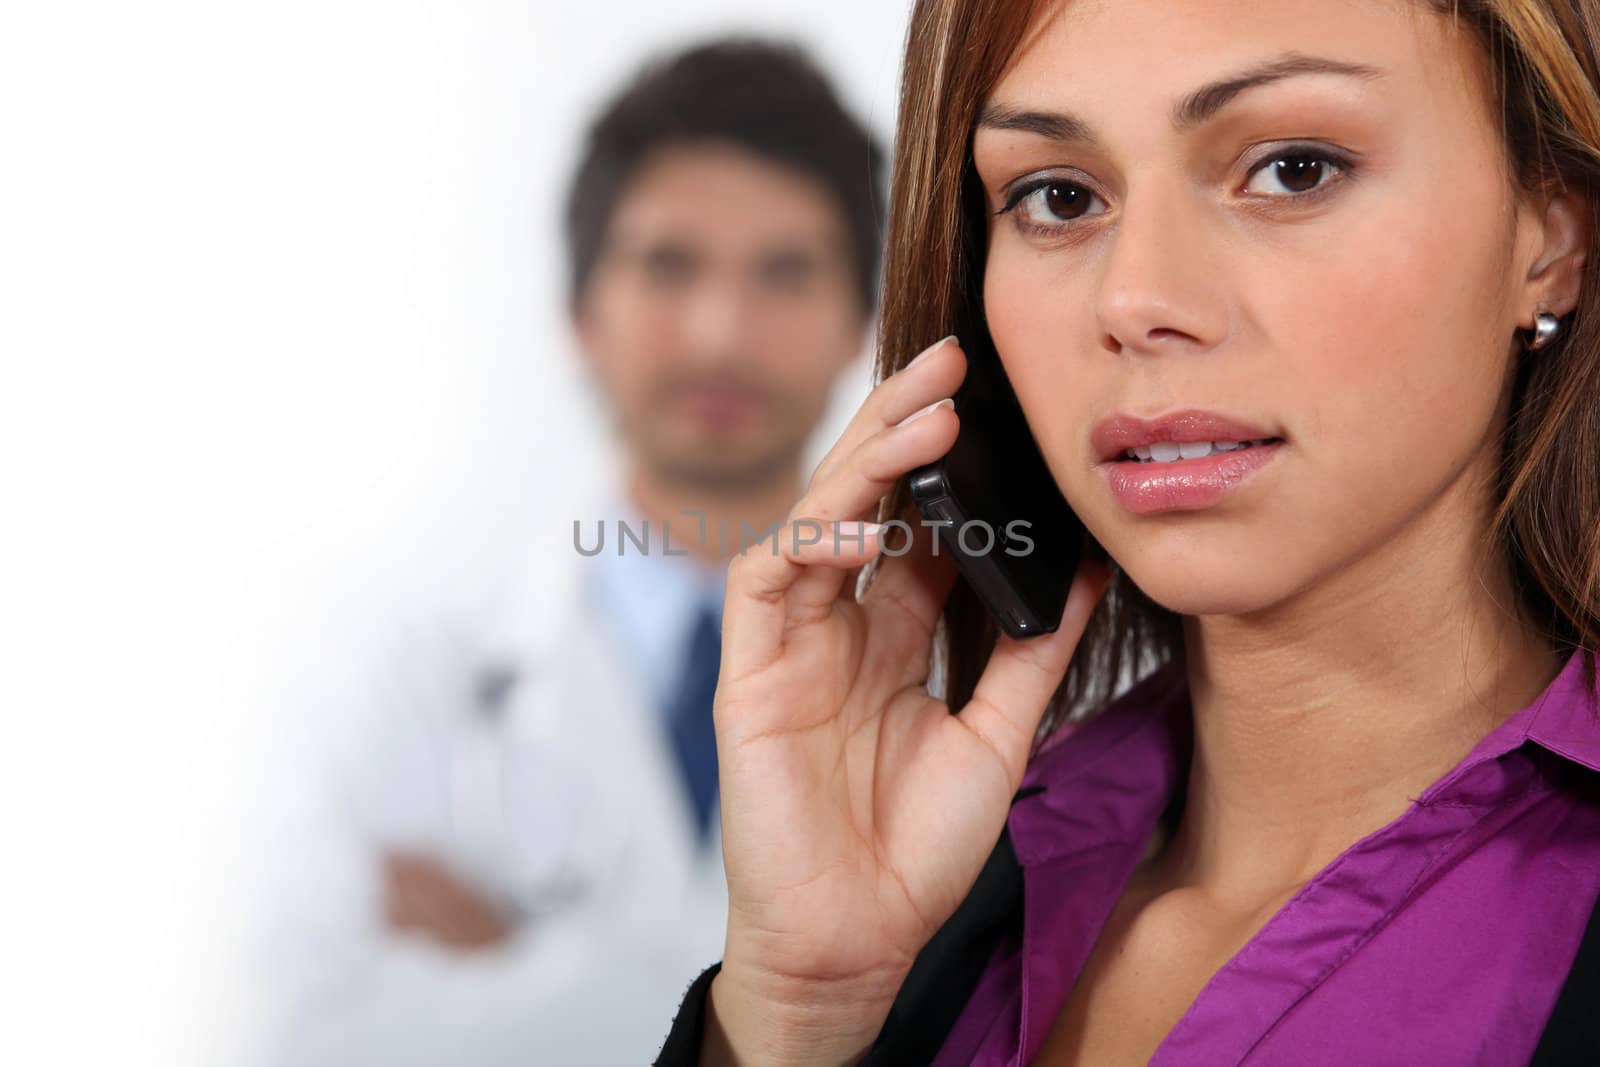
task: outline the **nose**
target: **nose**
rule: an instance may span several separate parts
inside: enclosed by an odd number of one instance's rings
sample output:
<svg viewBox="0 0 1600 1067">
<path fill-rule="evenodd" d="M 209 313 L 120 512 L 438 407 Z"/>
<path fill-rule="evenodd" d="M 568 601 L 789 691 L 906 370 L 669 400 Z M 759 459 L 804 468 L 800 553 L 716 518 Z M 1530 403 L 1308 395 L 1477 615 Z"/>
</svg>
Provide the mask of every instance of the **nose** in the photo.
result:
<svg viewBox="0 0 1600 1067">
<path fill-rule="evenodd" d="M 1102 267 L 1095 308 L 1103 345 L 1110 351 L 1152 355 L 1164 352 L 1209 349 L 1219 343 L 1226 329 L 1227 313 L 1213 234 L 1208 233 L 1203 211 L 1178 186 L 1130 192 Z"/>
<path fill-rule="evenodd" d="M 681 299 L 682 327 L 688 350 L 700 361 L 713 363 L 741 356 L 750 330 L 751 301 L 739 279 L 726 272 L 714 273 L 708 272 L 708 276 Z"/>
</svg>

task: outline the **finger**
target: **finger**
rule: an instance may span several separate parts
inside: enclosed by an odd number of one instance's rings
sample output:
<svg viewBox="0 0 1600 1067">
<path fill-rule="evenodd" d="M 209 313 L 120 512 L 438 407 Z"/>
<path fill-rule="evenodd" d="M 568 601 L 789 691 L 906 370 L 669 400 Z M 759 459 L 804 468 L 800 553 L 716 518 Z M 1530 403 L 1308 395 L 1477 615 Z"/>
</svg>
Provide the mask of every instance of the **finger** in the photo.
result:
<svg viewBox="0 0 1600 1067">
<path fill-rule="evenodd" d="M 766 667 L 781 654 L 785 632 L 792 618 L 804 623 L 825 617 L 837 602 L 846 574 L 866 563 L 878 547 L 872 534 L 859 551 L 845 539 L 829 536 L 812 539 L 816 531 L 833 532 L 836 523 L 859 522 L 903 474 L 946 453 L 954 442 L 960 425 L 951 405 L 921 408 L 895 426 L 878 431 L 808 491 L 781 526 L 753 546 L 743 547 L 730 562 L 723 618 L 723 655 L 731 680 Z"/>
<path fill-rule="evenodd" d="M 918 521 L 922 520 L 922 514 L 908 496 L 901 505 L 901 514 L 885 518 L 885 522 L 900 521 L 905 526 L 891 526 L 882 534 L 885 545 L 882 558 L 873 565 L 855 569 L 845 580 L 845 586 L 854 600 L 863 601 L 884 565 L 893 558 L 906 554 L 906 549 L 915 549 L 913 538 L 917 532 Z M 872 570 L 872 579 L 862 585 L 862 576 Z M 881 503 L 877 510 L 882 514 L 883 508 Z"/>
<path fill-rule="evenodd" d="M 825 524 L 855 520 L 876 512 L 879 501 L 906 472 L 932 461 L 949 451 L 959 431 L 959 420 L 954 414 L 949 398 L 919 410 L 898 425 L 876 433 L 821 482 L 814 486 L 796 507 L 798 514 Z M 789 599 L 797 619 L 808 620 L 824 617 L 842 595 L 850 573 L 836 568 L 820 568 L 797 579 Z"/>
<path fill-rule="evenodd" d="M 904 367 L 874 387 L 833 445 L 814 470 L 807 489 L 827 478 L 840 463 L 852 454 L 871 436 L 898 423 L 927 404 L 954 393 L 966 374 L 966 357 L 953 337 L 948 337 L 927 348 Z"/>
<path fill-rule="evenodd" d="M 1020 782 L 1044 709 L 1064 676 L 1092 610 L 1103 595 L 1111 573 L 1104 564 L 1086 561 L 1079 564 L 1057 631 L 1041 637 L 1018 640 L 1002 633 L 968 704 L 957 717 L 993 751 L 1004 768 L 1013 792 Z"/>
<path fill-rule="evenodd" d="M 928 676 L 928 659 L 936 626 L 960 571 L 949 551 L 934 552 L 937 530 L 917 524 L 907 513 L 916 514 L 910 506 L 900 517 L 910 528 L 909 539 L 902 529 L 889 536 L 890 543 L 884 548 L 871 582 L 861 599 L 871 641 L 882 643 L 881 655 L 902 664 L 897 682 L 900 686 L 925 683 Z"/>
<path fill-rule="evenodd" d="M 934 531 L 921 529 L 907 554 L 880 558 L 872 581 L 862 598 L 865 619 L 861 669 L 856 673 L 864 686 L 859 715 L 849 726 L 853 731 L 864 719 L 876 718 L 894 704 L 897 695 L 912 689 L 926 698 L 933 660 L 934 638 L 939 617 L 960 570 L 948 551 L 935 556 L 927 547 Z M 890 535 L 889 541 L 898 543 L 899 535 Z"/>
<path fill-rule="evenodd" d="M 827 522 L 852 520 L 875 516 L 880 501 L 903 475 L 944 455 L 955 442 L 961 423 L 954 410 L 953 398 L 945 397 L 917 410 L 896 425 L 882 429 L 861 442 L 856 450 L 833 467 L 827 477 L 816 480 L 790 513 L 791 517 L 803 516 Z"/>
<path fill-rule="evenodd" d="M 721 651 L 723 680 L 736 680 L 768 666 L 782 654 L 784 637 L 789 625 L 794 588 L 811 573 L 839 574 L 864 565 L 878 552 L 881 529 L 870 523 L 823 524 L 815 520 L 793 517 L 755 544 L 745 547 L 729 561 L 724 602 Z"/>
</svg>

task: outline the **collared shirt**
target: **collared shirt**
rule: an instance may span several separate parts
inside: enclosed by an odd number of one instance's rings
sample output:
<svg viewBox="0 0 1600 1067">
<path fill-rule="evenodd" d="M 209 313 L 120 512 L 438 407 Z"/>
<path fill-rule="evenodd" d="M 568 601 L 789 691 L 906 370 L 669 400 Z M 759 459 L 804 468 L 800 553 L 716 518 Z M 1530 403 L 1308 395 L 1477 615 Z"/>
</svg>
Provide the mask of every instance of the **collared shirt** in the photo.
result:
<svg viewBox="0 0 1600 1067">
<path fill-rule="evenodd" d="M 1154 1067 L 1238 1064 L 1522 1064 L 1528 1062 L 1570 967 L 1600 887 L 1600 693 L 1584 687 L 1581 649 L 1537 698 L 1494 729 L 1395 820 L 1351 845 L 1308 882 L 1209 980 L 1148 1061 Z M 1186 770 L 1194 733 L 1182 663 L 1169 663 L 1090 718 L 1056 732 L 1032 759 L 1007 822 L 1025 884 L 1021 933 L 1002 939 L 936 1060 L 936 1067 L 1027 1064 L 1037 1053 Z"/>
<path fill-rule="evenodd" d="M 615 492 L 604 514 L 582 518 L 581 541 L 587 551 L 603 540 L 601 552 L 582 561 L 584 585 L 622 640 L 621 646 L 636 665 L 651 705 L 664 713 L 687 656 L 690 631 L 700 607 L 712 608 L 719 628 L 726 585 L 726 564 L 714 565 L 684 553 L 699 535 L 693 515 L 648 524 L 636 506 Z M 625 538 L 618 523 L 625 523 L 631 533 Z"/>
</svg>

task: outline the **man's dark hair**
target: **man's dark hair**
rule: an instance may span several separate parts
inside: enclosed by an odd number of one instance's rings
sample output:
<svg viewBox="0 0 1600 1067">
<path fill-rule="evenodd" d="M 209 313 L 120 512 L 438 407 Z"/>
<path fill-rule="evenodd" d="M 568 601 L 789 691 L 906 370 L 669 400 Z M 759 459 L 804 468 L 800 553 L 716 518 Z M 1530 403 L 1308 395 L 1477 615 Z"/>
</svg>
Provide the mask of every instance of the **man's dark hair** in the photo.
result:
<svg viewBox="0 0 1600 1067">
<path fill-rule="evenodd" d="M 852 242 L 859 293 L 868 312 L 876 306 L 885 199 L 882 178 L 884 152 L 869 132 L 844 110 L 826 78 L 797 45 L 740 37 L 712 41 L 648 63 L 593 122 L 568 195 L 566 214 L 571 302 L 578 302 L 599 256 L 611 218 L 628 184 L 658 150 L 668 147 L 711 143 L 732 144 L 818 180 L 835 197 Z"/>
</svg>

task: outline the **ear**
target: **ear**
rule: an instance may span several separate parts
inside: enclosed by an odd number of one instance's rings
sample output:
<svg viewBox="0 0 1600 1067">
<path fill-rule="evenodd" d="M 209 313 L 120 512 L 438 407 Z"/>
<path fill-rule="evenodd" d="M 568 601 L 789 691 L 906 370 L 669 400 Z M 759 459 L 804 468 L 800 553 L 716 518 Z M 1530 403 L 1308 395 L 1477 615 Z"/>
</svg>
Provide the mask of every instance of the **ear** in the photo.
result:
<svg viewBox="0 0 1600 1067">
<path fill-rule="evenodd" d="M 1589 198 L 1571 190 L 1564 190 L 1548 197 L 1539 215 L 1542 245 L 1527 274 L 1526 305 L 1522 313 L 1525 328 L 1531 328 L 1535 314 L 1543 309 L 1561 317 L 1575 308 L 1580 294 L 1590 243 L 1595 231 L 1594 208 Z"/>
</svg>

